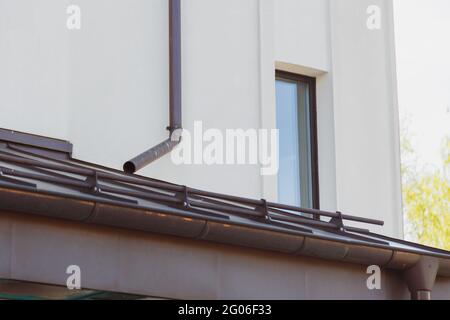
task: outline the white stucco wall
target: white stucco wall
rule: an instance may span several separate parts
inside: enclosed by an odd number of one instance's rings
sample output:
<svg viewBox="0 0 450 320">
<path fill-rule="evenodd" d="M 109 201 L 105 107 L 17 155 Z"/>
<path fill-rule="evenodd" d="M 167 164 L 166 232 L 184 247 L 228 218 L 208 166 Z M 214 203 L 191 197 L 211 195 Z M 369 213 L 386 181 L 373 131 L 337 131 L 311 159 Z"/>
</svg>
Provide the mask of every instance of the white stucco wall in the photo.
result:
<svg viewBox="0 0 450 320">
<path fill-rule="evenodd" d="M 396 90 L 394 34 L 392 10 L 392 0 L 311 1 L 307 0 L 276 0 L 275 5 L 276 64 L 285 70 L 303 73 L 317 78 L 320 189 L 321 203 L 322 208 L 334 209 L 383 220 L 387 224 L 382 228 L 371 228 L 381 232 L 399 237 L 403 237 L 398 126 L 398 111 Z M 367 7 L 377 5 L 381 10 L 381 30 L 369 30 L 366 23 L 368 18 Z"/>
<path fill-rule="evenodd" d="M 334 98 L 335 131 L 337 204 L 340 209 L 379 218 L 387 222 L 383 232 L 401 237 L 403 233 L 401 198 L 400 159 L 398 109 L 396 87 L 394 36 L 392 0 L 351 0 L 349 1 L 331 1 L 332 23 L 332 49 Z M 381 10 L 381 30 L 368 30 L 365 22 L 368 16 L 365 12 L 370 5 L 378 5 Z"/>
<path fill-rule="evenodd" d="M 401 212 L 396 100 L 393 56 L 391 0 L 245 0 L 183 0 L 182 18 L 183 38 L 183 125 L 192 131 L 194 121 L 202 120 L 205 128 L 273 128 L 275 124 L 274 80 L 275 64 L 280 68 L 317 77 L 320 189 L 321 207 L 386 220 L 385 233 L 401 237 Z M 66 139 L 74 143 L 74 157 L 120 168 L 123 162 L 167 137 L 168 111 L 167 4 L 166 0 L 63 0 L 0 0 L 0 127 Z M 276 178 L 260 177 L 258 166 L 174 166 L 167 156 L 143 170 L 142 174 L 204 189 L 252 197 L 276 200 Z M 383 13 L 382 30 L 370 32 L 366 27 L 366 8 L 371 4 L 379 4 Z M 69 4 L 78 4 L 82 11 L 82 29 L 75 32 L 66 29 L 66 9 Z"/>
</svg>

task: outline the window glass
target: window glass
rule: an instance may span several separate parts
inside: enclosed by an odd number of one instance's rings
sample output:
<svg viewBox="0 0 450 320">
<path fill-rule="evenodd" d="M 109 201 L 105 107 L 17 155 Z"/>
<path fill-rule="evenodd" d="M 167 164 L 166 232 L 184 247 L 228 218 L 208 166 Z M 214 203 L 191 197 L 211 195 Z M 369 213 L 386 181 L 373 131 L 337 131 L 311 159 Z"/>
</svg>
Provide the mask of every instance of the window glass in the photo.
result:
<svg viewBox="0 0 450 320">
<path fill-rule="evenodd" d="M 277 78 L 276 84 L 277 127 L 280 135 L 279 148 L 279 162 L 280 166 L 278 174 L 278 199 L 280 203 L 305 207 L 312 207 L 311 168 L 310 125 L 310 110 L 309 85 L 303 82 Z"/>
</svg>

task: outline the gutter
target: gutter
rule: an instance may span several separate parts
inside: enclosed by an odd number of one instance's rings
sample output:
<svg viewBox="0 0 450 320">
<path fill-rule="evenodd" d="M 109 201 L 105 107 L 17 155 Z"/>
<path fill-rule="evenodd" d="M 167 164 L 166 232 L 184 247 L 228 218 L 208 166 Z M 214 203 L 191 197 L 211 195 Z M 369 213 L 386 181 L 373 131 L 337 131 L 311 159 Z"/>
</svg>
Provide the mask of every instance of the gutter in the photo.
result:
<svg viewBox="0 0 450 320">
<path fill-rule="evenodd" d="M 442 250 L 426 251 L 426 247 L 406 248 L 406 242 L 372 234 L 367 235 L 380 239 L 400 242 L 400 247 L 375 242 L 371 243 L 351 238 L 339 239 L 324 235 L 296 230 L 288 230 L 276 226 L 241 220 L 229 220 L 218 217 L 206 217 L 196 213 L 172 208 L 148 208 L 129 204 L 125 206 L 113 200 L 97 199 L 93 196 L 69 197 L 53 192 L 40 192 L 22 187 L 15 190 L 0 186 L 0 210 L 7 212 L 19 212 L 78 222 L 181 237 L 249 248 L 272 251 L 295 256 L 306 256 L 328 260 L 365 265 L 377 265 L 381 267 L 400 271 L 410 291 L 412 299 L 430 299 L 432 287 L 437 276 L 450 278 L 450 254 Z"/>
<path fill-rule="evenodd" d="M 182 118 L 182 91 L 181 68 L 181 7 L 180 0 L 169 0 L 169 70 L 170 74 L 169 93 L 170 97 L 169 114 L 169 125 L 167 129 L 169 132 L 169 138 L 132 159 L 123 164 L 123 170 L 125 173 L 132 174 L 160 158 L 169 153 L 181 142 Z"/>
</svg>

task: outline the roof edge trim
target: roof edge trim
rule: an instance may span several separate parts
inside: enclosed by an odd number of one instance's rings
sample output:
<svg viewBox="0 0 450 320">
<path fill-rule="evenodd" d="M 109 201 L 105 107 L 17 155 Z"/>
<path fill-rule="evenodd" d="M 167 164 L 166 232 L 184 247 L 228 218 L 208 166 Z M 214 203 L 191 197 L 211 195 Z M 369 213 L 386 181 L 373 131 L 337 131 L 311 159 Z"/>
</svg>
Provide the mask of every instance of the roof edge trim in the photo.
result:
<svg viewBox="0 0 450 320">
<path fill-rule="evenodd" d="M 71 155 L 73 150 L 73 145 L 69 142 L 64 140 L 58 139 L 37 135 L 22 132 L 1 128 L 0 129 L 0 141 L 20 144 L 37 148 L 66 153 Z"/>
</svg>

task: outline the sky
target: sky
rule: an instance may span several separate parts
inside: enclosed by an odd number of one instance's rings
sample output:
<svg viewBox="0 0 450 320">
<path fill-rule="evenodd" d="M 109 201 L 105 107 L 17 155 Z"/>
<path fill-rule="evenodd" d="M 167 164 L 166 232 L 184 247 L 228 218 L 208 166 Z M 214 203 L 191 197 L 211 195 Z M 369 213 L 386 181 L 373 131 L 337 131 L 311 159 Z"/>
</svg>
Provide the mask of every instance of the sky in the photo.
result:
<svg viewBox="0 0 450 320">
<path fill-rule="evenodd" d="M 422 164 L 440 167 L 441 163 L 441 146 L 443 138 L 450 133 L 450 0 L 394 0 L 397 64 L 398 91 L 401 119 L 408 115 L 409 121 L 409 130 L 412 135 L 412 142 L 419 160 Z"/>
</svg>

